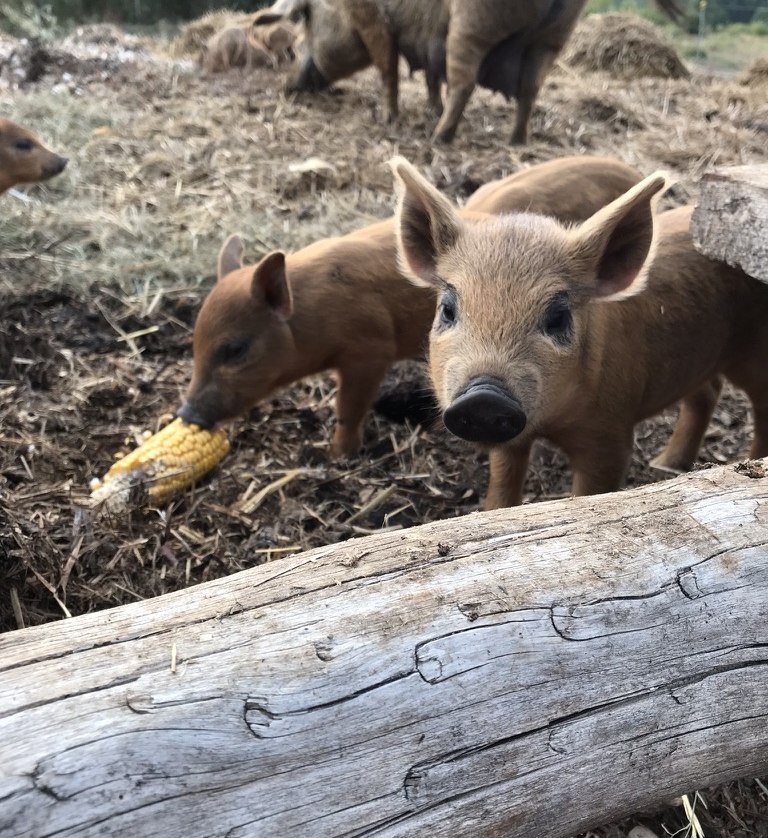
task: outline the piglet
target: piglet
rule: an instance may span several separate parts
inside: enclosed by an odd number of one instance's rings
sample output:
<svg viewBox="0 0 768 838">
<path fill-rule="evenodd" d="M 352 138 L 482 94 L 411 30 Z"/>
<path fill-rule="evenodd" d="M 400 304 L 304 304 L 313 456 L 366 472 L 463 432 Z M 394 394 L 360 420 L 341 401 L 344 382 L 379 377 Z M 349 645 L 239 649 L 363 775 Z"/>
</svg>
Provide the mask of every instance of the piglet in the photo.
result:
<svg viewBox="0 0 768 838">
<path fill-rule="evenodd" d="M 422 355 L 437 301 L 432 287 L 418 287 L 403 276 L 398 268 L 394 219 L 389 219 L 340 237 L 325 239 L 288 256 L 275 250 L 254 266 L 242 267 L 243 243 L 237 235 L 229 238 L 219 254 L 218 280 L 199 312 L 193 337 L 194 371 L 187 398 L 178 415 L 206 427 L 235 418 L 278 389 L 304 377 L 331 369 L 336 370 L 339 382 L 336 407 L 337 421 L 331 448 L 332 456 L 352 456 L 361 446 L 364 421 L 387 369 L 398 360 Z M 496 212 L 526 210 L 582 219 L 640 180 L 638 173 L 619 161 L 602 158 L 572 157 L 528 169 L 485 187 L 469 201 L 465 217 L 483 218 L 486 205 Z"/>
<path fill-rule="evenodd" d="M 276 60 L 265 46 L 252 42 L 244 28 L 236 26 L 229 26 L 215 33 L 202 45 L 199 62 L 207 73 L 226 72 L 235 67 L 244 68 L 249 71 L 254 67 L 263 67 L 275 65 Z"/>
<path fill-rule="evenodd" d="M 397 216 L 399 258 L 405 272 L 417 283 L 436 290 L 440 297 L 429 340 L 430 374 L 448 431 L 490 448 L 491 472 L 486 509 L 520 504 L 531 444 L 542 437 L 558 446 L 568 455 L 573 473 L 572 493 L 581 495 L 613 491 L 622 485 L 632 454 L 634 424 L 680 401 L 680 414 L 673 436 L 654 464 L 669 471 L 689 470 L 695 460 L 725 377 L 750 396 L 755 420 L 751 457 L 768 455 L 768 286 L 723 263 L 709 260 L 694 249 L 689 231 L 691 206 L 655 215 L 654 206 L 666 183 L 664 175 L 653 174 L 577 226 L 567 227 L 553 219 L 526 213 L 468 221 L 403 158 L 392 161 L 400 192 Z"/>
<path fill-rule="evenodd" d="M 17 184 L 43 181 L 61 173 L 68 163 L 68 158 L 59 155 L 46 148 L 35 134 L 23 127 L 6 119 L 0 119 L 0 194 Z"/>
</svg>

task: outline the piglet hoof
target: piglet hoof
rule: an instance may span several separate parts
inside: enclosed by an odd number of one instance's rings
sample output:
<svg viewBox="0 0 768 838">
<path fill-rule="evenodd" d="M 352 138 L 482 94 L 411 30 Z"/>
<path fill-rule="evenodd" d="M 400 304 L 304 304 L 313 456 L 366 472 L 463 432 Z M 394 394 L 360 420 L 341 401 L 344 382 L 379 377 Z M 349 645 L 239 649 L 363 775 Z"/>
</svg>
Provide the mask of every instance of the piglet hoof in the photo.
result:
<svg viewBox="0 0 768 838">
<path fill-rule="evenodd" d="M 355 457 L 358 453 L 362 445 L 362 440 L 357 438 L 352 439 L 346 438 L 334 438 L 330 446 L 330 457 L 335 460 L 346 460 Z"/>
<path fill-rule="evenodd" d="M 682 463 L 677 463 L 672 460 L 668 460 L 663 453 L 650 461 L 649 466 L 652 469 L 660 472 L 669 476 L 676 476 L 690 471 L 690 466 Z"/>
</svg>

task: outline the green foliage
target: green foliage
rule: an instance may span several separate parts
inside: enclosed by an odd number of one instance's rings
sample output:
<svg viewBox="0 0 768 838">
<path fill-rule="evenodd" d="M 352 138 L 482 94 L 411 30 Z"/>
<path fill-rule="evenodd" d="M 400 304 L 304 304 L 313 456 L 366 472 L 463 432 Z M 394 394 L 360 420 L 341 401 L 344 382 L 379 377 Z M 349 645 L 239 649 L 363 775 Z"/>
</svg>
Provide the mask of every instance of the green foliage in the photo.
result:
<svg viewBox="0 0 768 838">
<path fill-rule="evenodd" d="M 17 37 L 38 38 L 45 39 L 54 36 L 58 29 L 58 21 L 50 5 L 34 3 L 28 0 L 21 2 L 10 2 L 0 8 L 0 30 L 7 32 Z"/>
<path fill-rule="evenodd" d="M 755 25 L 759 27 L 768 22 L 768 0 L 706 0 L 705 15 L 706 28 L 716 28 L 730 24 Z M 663 16 L 655 2 L 651 0 L 589 0 L 586 7 L 587 13 L 626 12 L 633 12 L 657 23 L 668 23 L 667 19 Z M 687 11 L 685 27 L 689 32 L 697 32 L 699 26 L 700 0 L 686 0 Z M 762 29 L 750 29 L 751 34 L 763 34 Z"/>
</svg>

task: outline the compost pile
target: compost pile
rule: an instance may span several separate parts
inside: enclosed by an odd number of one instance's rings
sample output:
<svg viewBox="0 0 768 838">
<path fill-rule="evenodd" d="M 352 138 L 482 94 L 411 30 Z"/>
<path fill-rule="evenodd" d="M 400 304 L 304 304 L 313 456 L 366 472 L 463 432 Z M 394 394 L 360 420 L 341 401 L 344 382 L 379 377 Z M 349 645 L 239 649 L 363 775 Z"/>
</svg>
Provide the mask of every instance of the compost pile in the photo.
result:
<svg viewBox="0 0 768 838">
<path fill-rule="evenodd" d="M 615 13 L 591 15 L 580 21 L 568 43 L 564 55 L 564 61 L 572 67 L 589 71 L 604 71 L 628 80 L 644 77 L 673 78 L 688 78 L 690 74 L 675 49 L 656 27 L 636 15 Z"/>
<path fill-rule="evenodd" d="M 0 248 L 0 624 L 5 631 L 146 598 L 222 576 L 301 550 L 373 532 L 462 515 L 478 508 L 488 478 L 485 457 L 440 427 L 419 361 L 398 366 L 387 379 L 378 413 L 368 421 L 365 450 L 350 462 L 329 461 L 335 383 L 329 374 L 284 389 L 232 426 L 232 452 L 206 481 L 165 506 L 112 519 L 86 507 L 89 480 L 106 472 L 117 449 L 134 443 L 180 404 L 191 374 L 191 331 L 200 302 L 214 281 L 216 254 L 227 234 L 241 232 L 253 262 L 270 249 L 295 250 L 325 236 L 341 234 L 389 215 L 393 209 L 392 180 L 385 161 L 402 153 L 458 203 L 486 181 L 564 154 L 616 154 L 645 173 L 664 168 L 679 180 L 664 203 L 668 207 L 695 198 L 697 178 L 710 166 L 767 161 L 768 103 L 760 87 L 666 71 L 661 78 L 638 77 L 630 89 L 613 72 L 590 74 L 573 60 L 548 78 L 534 112 L 529 146 L 509 147 L 514 111 L 502 98 L 476 91 L 452 147 L 432 148 L 423 78 L 403 79 L 400 123 L 389 127 L 381 118 L 380 79 L 369 71 L 319 96 L 285 97 L 281 73 L 267 68 L 203 78 L 191 62 L 172 59 L 169 43 L 143 41 L 130 47 L 107 32 L 84 34 L 79 47 L 45 42 L 40 48 L 80 56 L 76 62 L 45 61 L 37 77 L 0 89 L 0 110 L 35 129 L 50 146 L 73 158 L 65 174 L 21 196 L 4 195 Z M 706 797 L 710 810 L 700 815 L 720 836 L 768 834 L 768 805 L 756 785 L 736 783 Z M 700 466 L 737 460 L 747 453 L 752 428 L 743 396 L 727 391 L 718 406 L 701 453 Z M 568 494 L 569 474 L 561 454 L 542 446 L 533 458 L 525 499 L 535 502 Z M 647 465 L 669 437 L 674 413 L 640 425 L 629 482 L 633 486 L 660 478 Z M 680 825 L 678 809 L 646 820 L 661 834 Z M 203 36 L 198 31 L 172 46 L 175 55 L 188 55 Z M 92 73 L 89 61 L 110 61 L 124 49 L 133 51 L 130 59 Z M 602 838 L 625 836 L 625 825 L 595 832 Z M 6 38 L 2 55 L 24 48 Z"/>
</svg>

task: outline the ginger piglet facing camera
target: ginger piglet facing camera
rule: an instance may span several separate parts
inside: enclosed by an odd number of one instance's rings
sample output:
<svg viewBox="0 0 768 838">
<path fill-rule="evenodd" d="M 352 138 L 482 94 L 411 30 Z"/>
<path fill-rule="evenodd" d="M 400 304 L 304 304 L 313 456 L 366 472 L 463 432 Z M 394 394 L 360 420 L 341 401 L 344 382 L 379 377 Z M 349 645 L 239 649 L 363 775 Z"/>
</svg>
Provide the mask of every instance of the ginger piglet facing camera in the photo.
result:
<svg viewBox="0 0 768 838">
<path fill-rule="evenodd" d="M 61 173 L 68 163 L 68 158 L 59 155 L 46 148 L 36 136 L 25 128 L 6 119 L 0 119 L 0 195 L 17 184 L 41 182 Z"/>
<path fill-rule="evenodd" d="M 437 302 L 433 288 L 418 287 L 401 274 L 398 264 L 394 218 L 342 236 L 319 241 L 289 256 L 275 251 L 257 265 L 242 267 L 243 243 L 237 235 L 229 238 L 219 254 L 218 281 L 204 303 L 196 323 L 193 342 L 194 372 L 187 398 L 178 415 L 204 427 L 234 419 L 280 388 L 309 375 L 335 369 L 338 375 L 337 418 L 331 453 L 335 456 L 352 456 L 361 446 L 364 422 L 387 370 L 396 360 L 423 355 Z M 565 219 L 584 218 L 640 180 L 639 174 L 621 162 L 607 158 L 571 157 L 535 166 L 481 188 L 469 201 L 463 217 L 484 218 L 486 212 L 530 211 L 560 215 Z"/>
<path fill-rule="evenodd" d="M 612 491 L 621 487 L 631 458 L 634 424 L 680 401 L 680 415 L 670 441 L 653 464 L 673 472 L 692 467 L 725 378 L 748 393 L 756 417 L 751 457 L 768 456 L 768 288 L 725 264 L 709 260 L 693 249 L 689 230 L 690 206 L 655 216 L 654 206 L 666 183 L 664 175 L 653 174 L 580 224 L 569 228 L 552 219 L 525 213 L 465 222 L 446 199 L 406 161 L 397 157 L 392 164 L 401 191 L 397 215 L 399 254 L 403 268 L 416 282 L 438 289 L 440 300 L 430 336 L 430 373 L 447 428 L 457 436 L 489 447 L 491 472 L 486 509 L 520 504 L 531 445 L 538 438 L 548 439 L 567 453 L 573 472 L 573 494 L 581 495 Z"/>
</svg>

